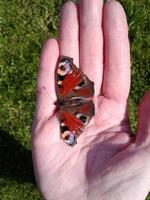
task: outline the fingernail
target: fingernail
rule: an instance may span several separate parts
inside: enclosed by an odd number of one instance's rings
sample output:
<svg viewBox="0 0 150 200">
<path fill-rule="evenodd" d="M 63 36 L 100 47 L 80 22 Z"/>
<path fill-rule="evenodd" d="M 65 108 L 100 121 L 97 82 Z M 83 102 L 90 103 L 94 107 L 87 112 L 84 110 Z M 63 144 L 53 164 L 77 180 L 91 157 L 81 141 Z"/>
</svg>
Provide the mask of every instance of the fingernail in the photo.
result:
<svg viewBox="0 0 150 200">
<path fill-rule="evenodd" d="M 105 0 L 105 3 L 107 3 L 113 0 Z"/>
</svg>

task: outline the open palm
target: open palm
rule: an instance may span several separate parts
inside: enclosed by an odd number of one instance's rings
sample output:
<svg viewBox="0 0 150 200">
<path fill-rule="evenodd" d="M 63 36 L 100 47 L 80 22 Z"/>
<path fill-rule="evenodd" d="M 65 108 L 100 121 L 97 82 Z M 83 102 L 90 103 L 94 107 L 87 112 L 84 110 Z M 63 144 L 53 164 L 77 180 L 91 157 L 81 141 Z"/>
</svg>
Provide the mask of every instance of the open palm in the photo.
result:
<svg viewBox="0 0 150 200">
<path fill-rule="evenodd" d="M 42 49 L 40 61 L 37 88 L 37 96 L 36 111 L 32 134 L 32 143 L 33 161 L 37 184 L 43 196 L 47 200 L 92 200 L 123 200 L 121 199 L 130 200 L 144 200 L 150 188 L 150 161 L 149 157 L 150 149 L 150 112 L 148 103 L 150 99 L 150 95 L 148 92 L 141 103 L 139 111 L 139 119 L 136 138 L 131 138 L 129 124 L 127 106 L 127 102 L 130 86 L 130 58 L 127 26 L 126 19 L 123 9 L 117 1 L 111 0 L 104 4 L 102 0 L 81 0 L 78 6 L 72 2 L 66 2 L 62 9 L 60 27 L 59 40 L 49 39 L 44 45 Z M 78 144 L 73 147 L 67 146 L 60 138 L 60 131 L 58 118 L 54 112 L 55 108 L 54 101 L 56 101 L 55 84 L 55 72 L 57 60 L 60 55 L 68 56 L 74 58 L 74 62 L 95 84 L 95 95 L 94 100 L 96 113 L 92 120 L 83 133 L 78 139 Z"/>
</svg>

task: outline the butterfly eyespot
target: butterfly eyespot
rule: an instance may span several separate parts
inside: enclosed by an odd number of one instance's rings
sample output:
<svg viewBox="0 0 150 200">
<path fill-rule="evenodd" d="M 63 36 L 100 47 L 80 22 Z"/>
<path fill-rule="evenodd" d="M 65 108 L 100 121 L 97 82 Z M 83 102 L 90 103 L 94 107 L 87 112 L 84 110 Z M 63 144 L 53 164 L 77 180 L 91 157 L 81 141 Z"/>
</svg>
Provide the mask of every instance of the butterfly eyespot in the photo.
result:
<svg viewBox="0 0 150 200">
<path fill-rule="evenodd" d="M 62 134 L 62 138 L 65 142 L 67 144 L 70 146 L 72 146 L 76 144 L 77 142 L 76 136 L 75 136 L 71 131 L 67 130 Z"/>
<path fill-rule="evenodd" d="M 85 85 L 85 81 L 86 80 L 82 79 L 79 84 L 75 87 L 75 90 L 77 90 L 81 88 Z"/>
<path fill-rule="evenodd" d="M 79 119 L 85 124 L 87 120 L 87 117 L 84 115 L 80 113 L 78 113 L 77 112 L 76 117 Z"/>
<path fill-rule="evenodd" d="M 85 85 L 85 80 L 83 78 L 79 84 L 77 85 L 81 87 L 84 85 Z"/>
<path fill-rule="evenodd" d="M 67 145 L 72 146 L 77 143 L 75 135 L 70 132 L 70 134 L 66 136 L 64 140 L 65 140 L 66 144 L 69 144 Z"/>
<path fill-rule="evenodd" d="M 71 67 L 71 62 L 70 61 L 66 59 L 62 59 L 59 64 L 58 67 L 57 73 L 62 76 L 64 76 L 69 73 L 70 73 Z"/>
</svg>

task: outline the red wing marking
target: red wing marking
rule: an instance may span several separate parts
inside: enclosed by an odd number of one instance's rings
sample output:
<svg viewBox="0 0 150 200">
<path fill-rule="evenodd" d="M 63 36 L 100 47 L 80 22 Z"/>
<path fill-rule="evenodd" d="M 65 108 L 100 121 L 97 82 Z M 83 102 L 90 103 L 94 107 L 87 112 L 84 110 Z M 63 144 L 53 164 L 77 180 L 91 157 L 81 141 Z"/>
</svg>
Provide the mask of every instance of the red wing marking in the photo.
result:
<svg viewBox="0 0 150 200">
<path fill-rule="evenodd" d="M 66 96 L 69 92 L 73 90 L 75 87 L 76 86 L 80 83 L 81 78 L 82 78 L 80 73 L 78 71 L 76 72 L 76 71 L 71 74 L 68 74 L 62 83 L 62 88 L 60 88 L 60 92 L 62 96 Z"/>
<path fill-rule="evenodd" d="M 83 130 L 83 125 L 81 121 L 79 120 L 81 119 L 76 118 L 72 113 L 64 111 L 65 112 L 61 112 L 60 114 L 61 120 L 65 120 L 64 121 L 65 126 L 67 126 L 71 132 L 75 133 L 76 137 L 77 135 L 78 137 Z"/>
<path fill-rule="evenodd" d="M 91 92 L 91 90 L 90 92 L 88 88 L 82 88 L 76 91 L 76 96 L 86 97 L 90 97 L 91 95 L 90 96 Z"/>
<path fill-rule="evenodd" d="M 85 104 L 80 108 L 80 112 L 86 114 L 89 112 L 89 104 Z"/>
</svg>

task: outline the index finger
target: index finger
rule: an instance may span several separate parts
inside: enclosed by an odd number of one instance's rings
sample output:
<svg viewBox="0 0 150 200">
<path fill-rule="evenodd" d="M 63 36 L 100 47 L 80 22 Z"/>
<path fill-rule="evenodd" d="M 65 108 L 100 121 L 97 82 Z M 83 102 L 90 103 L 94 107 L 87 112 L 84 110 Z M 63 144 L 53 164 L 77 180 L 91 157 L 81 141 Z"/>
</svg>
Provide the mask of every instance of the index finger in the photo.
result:
<svg viewBox="0 0 150 200">
<path fill-rule="evenodd" d="M 36 108 L 36 112 L 35 117 L 38 118 L 50 117 L 54 109 L 54 101 L 56 100 L 55 83 L 55 70 L 59 54 L 59 49 L 57 40 L 53 39 L 48 39 L 44 44 L 42 48 L 40 59 L 38 72 L 37 89 Z"/>
</svg>

